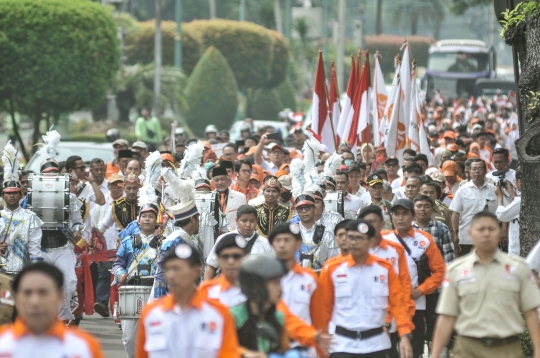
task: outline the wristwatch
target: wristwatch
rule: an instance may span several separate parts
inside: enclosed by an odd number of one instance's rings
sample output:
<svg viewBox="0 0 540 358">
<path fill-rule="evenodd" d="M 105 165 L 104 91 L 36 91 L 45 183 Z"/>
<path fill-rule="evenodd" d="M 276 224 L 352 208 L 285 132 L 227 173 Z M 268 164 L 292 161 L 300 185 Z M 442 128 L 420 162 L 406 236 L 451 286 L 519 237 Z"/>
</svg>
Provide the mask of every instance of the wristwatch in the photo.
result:
<svg viewBox="0 0 540 358">
<path fill-rule="evenodd" d="M 404 337 L 409 339 L 408 340 L 412 342 L 413 335 L 411 334 L 413 333 L 410 333 L 403 335 L 402 338 Z"/>
</svg>

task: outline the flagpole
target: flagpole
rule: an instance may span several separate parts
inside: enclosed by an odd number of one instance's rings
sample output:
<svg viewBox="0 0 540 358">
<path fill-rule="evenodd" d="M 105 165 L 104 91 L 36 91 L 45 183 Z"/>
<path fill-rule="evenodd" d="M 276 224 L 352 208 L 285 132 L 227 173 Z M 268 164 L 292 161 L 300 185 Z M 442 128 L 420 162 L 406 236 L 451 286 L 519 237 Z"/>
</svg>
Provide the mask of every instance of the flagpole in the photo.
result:
<svg viewBox="0 0 540 358">
<path fill-rule="evenodd" d="M 333 117 L 332 104 L 330 104 L 329 94 L 328 87 L 326 82 L 325 80 L 325 85 L 326 97 L 328 105 L 329 111 L 332 115 L 329 115 L 330 124 L 332 132 L 335 149 L 337 152 L 338 147 L 337 146 L 336 138 L 333 121 Z M 334 61 L 331 61 L 331 67 L 335 66 L 334 65 Z M 319 54 L 323 51 L 319 50 Z M 338 102 L 339 104 L 339 99 Z"/>
</svg>

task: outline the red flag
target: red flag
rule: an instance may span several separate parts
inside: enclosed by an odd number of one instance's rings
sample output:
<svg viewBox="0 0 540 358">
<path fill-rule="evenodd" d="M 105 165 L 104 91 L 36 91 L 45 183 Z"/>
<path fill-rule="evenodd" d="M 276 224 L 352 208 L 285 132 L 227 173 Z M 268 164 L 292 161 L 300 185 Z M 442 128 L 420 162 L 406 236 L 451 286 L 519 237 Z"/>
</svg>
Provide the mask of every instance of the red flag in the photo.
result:
<svg viewBox="0 0 540 358">
<path fill-rule="evenodd" d="M 340 118 L 341 112 L 339 94 L 339 87 L 338 87 L 336 75 L 334 63 L 332 60 L 331 62 L 330 89 L 328 102 L 329 104 L 331 123 L 333 130 L 333 135 L 337 140 L 339 144 L 339 137 L 336 137 L 337 133 L 337 130 Z"/>
<path fill-rule="evenodd" d="M 327 146 L 331 150 L 335 150 L 335 143 L 329 118 L 329 114 L 328 107 L 326 89 L 326 80 L 322 55 L 322 51 L 319 51 L 319 56 L 315 80 L 312 106 L 311 121 L 312 119 L 311 127 L 311 131 L 316 139 Z"/>
<path fill-rule="evenodd" d="M 367 50 L 365 53 L 366 61 L 363 68 L 357 92 L 353 104 L 354 111 L 356 115 L 351 124 L 351 129 L 349 133 L 349 142 L 360 144 L 360 142 L 365 143 L 371 143 L 372 141 L 371 129 L 369 112 L 370 108 L 369 104 L 370 98 L 371 78 L 370 71 L 369 54 Z"/>
</svg>

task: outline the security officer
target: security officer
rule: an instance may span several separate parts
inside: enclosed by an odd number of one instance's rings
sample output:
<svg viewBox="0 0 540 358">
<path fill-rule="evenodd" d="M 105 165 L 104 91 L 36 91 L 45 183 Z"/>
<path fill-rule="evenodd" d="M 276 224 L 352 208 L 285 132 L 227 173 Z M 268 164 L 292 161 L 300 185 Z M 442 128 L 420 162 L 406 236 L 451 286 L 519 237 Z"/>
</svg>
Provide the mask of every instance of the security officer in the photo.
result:
<svg viewBox="0 0 540 358">
<path fill-rule="evenodd" d="M 381 176 L 376 174 L 371 174 L 367 179 L 368 191 L 370 195 L 370 201 L 364 205 L 358 210 L 358 215 L 365 208 L 369 205 L 375 205 L 381 208 L 384 218 L 385 225 L 384 229 L 388 230 L 392 230 L 393 228 L 391 216 L 390 214 L 392 209 L 392 203 L 386 200 L 382 196 L 383 190 L 383 186 L 384 182 Z"/>
<path fill-rule="evenodd" d="M 413 327 L 406 303 L 402 301 L 401 283 L 390 262 L 370 254 L 370 249 L 377 230 L 367 220 L 351 220 L 347 226 L 347 239 L 349 250 L 349 254 L 343 262 L 337 261 L 331 266 L 322 271 L 321 281 L 323 296 L 323 310 L 324 328 L 331 320 L 330 333 L 335 333 L 330 358 L 370 357 L 375 358 L 387 358 L 387 350 L 391 347 L 390 337 L 383 330 L 388 313 L 396 319 L 398 331 L 401 338 L 400 345 L 401 357 L 412 358 L 411 333 Z"/>
<path fill-rule="evenodd" d="M 433 357 L 438 357 L 454 330 L 458 333 L 454 349 L 454 358 L 470 357 L 483 358 L 524 357 L 519 336 L 524 331 L 522 313 L 525 318 L 534 349 L 534 357 L 540 357 L 540 325 L 536 310 L 540 305 L 540 294 L 533 275 L 525 260 L 517 256 L 505 254 L 498 249 L 500 230 L 496 215 L 486 211 L 481 211 L 473 216 L 469 230 L 469 235 L 475 247 L 471 253 L 454 261 L 448 266 L 437 308 L 438 317 L 433 344 Z"/>
</svg>

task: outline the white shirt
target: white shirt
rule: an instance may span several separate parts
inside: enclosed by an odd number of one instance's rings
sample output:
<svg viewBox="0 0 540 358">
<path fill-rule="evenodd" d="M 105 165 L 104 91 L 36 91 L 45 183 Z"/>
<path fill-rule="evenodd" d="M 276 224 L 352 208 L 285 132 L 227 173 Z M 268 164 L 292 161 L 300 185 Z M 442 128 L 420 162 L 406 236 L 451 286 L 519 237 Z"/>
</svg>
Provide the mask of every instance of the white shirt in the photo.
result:
<svg viewBox="0 0 540 358">
<path fill-rule="evenodd" d="M 250 253 L 253 254 L 264 254 L 274 256 L 274 251 L 268 240 L 264 236 L 258 235 Z M 234 230 L 218 237 L 207 258 L 207 264 L 216 268 L 220 266 L 219 265 L 217 259 L 217 255 L 215 252 L 215 248 L 218 242 L 226 235 L 233 233 L 239 234 L 238 230 Z M 244 238 L 249 242 L 254 237 L 257 232 L 255 231 L 250 238 Z"/>
<path fill-rule="evenodd" d="M 497 218 L 502 222 L 509 222 L 509 233 L 508 252 L 515 255 L 520 256 L 520 238 L 519 234 L 520 228 L 519 218 L 521 203 L 521 196 L 516 196 L 511 203 L 506 206 L 498 206 L 496 212 Z"/>
<path fill-rule="evenodd" d="M 497 199 L 495 193 L 495 186 L 485 181 L 483 185 L 480 189 L 476 187 L 472 180 L 462 185 L 454 197 L 450 206 L 450 210 L 462 214 L 460 215 L 459 230 L 459 244 L 472 245 L 468 232 L 472 218 L 476 213 L 486 210 L 495 213 L 497 206 Z"/>
<path fill-rule="evenodd" d="M 281 278 L 282 294 L 282 298 L 291 312 L 309 325 L 312 324 L 310 308 L 311 298 L 318 286 L 315 278 L 307 272 L 303 271 L 298 265 Z"/>
<path fill-rule="evenodd" d="M 351 214 L 353 218 L 356 218 L 358 210 L 362 206 L 362 202 L 361 199 L 349 193 L 347 193 L 347 194 L 344 198 L 344 209 L 347 213 L 347 211 Z"/>
<path fill-rule="evenodd" d="M 398 189 L 396 188 L 402 187 L 403 179 L 402 177 L 399 177 L 394 180 L 393 180 L 391 184 L 393 190 L 394 189 Z"/>
<path fill-rule="evenodd" d="M 91 221 L 95 227 L 99 230 L 98 226 L 105 217 L 107 213 L 111 213 L 111 206 L 114 200 L 110 195 L 109 191 L 105 196 L 106 203 L 101 206 L 95 206 L 94 210 L 91 211 Z M 117 244 L 118 232 L 116 225 L 113 220 L 113 225 L 109 226 L 103 233 L 107 243 L 107 249 L 110 250 L 115 249 Z M 112 215 L 110 215 L 110 220 L 112 220 Z M 103 225 L 102 228 L 106 228 Z M 123 193 L 122 197 L 125 195 Z"/>
<path fill-rule="evenodd" d="M 369 192 L 370 191 L 366 191 L 365 193 L 360 196 L 360 200 L 361 198 L 362 205 L 366 205 L 370 203 L 371 201 L 371 196 Z"/>
<path fill-rule="evenodd" d="M 81 190 L 80 189 L 84 184 L 84 187 L 78 197 L 85 200 L 86 203 L 89 203 L 89 208 L 91 212 L 93 210 L 96 203 L 96 199 L 94 190 L 90 182 L 83 183 L 82 181 L 79 181 L 77 186 L 77 190 Z"/>
<path fill-rule="evenodd" d="M 263 157 L 260 165 L 261 169 L 270 171 L 270 172 L 273 176 L 279 169 L 280 168 L 273 163 L 267 162 Z"/>
<path fill-rule="evenodd" d="M 516 178 L 516 174 L 515 170 L 511 169 L 509 169 L 505 174 L 505 180 L 507 181 L 507 185 L 512 185 L 516 194 L 520 195 L 521 194 L 517 189 Z M 508 189 L 503 188 L 503 204 L 504 206 L 508 206 L 512 201 L 512 200 L 507 190 Z M 493 175 L 493 171 L 486 175 L 486 180 L 491 180 L 492 183 L 495 184 L 499 182 L 499 177 Z"/>
<path fill-rule="evenodd" d="M 526 259 L 527 262 L 530 268 L 538 273 L 539 271 L 540 273 L 540 241 L 538 241 L 533 248 L 529 253 Z"/>
</svg>

